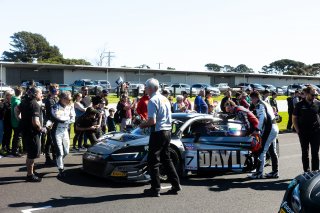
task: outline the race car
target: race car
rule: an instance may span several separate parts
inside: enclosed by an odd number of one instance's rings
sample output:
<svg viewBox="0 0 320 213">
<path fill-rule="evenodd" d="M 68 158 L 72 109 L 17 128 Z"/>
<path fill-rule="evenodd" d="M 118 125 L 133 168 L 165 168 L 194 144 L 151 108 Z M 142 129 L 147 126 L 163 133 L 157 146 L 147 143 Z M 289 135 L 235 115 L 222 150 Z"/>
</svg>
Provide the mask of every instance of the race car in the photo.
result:
<svg viewBox="0 0 320 213">
<path fill-rule="evenodd" d="M 197 173 L 203 171 L 236 171 L 245 172 L 249 170 L 253 170 L 255 163 L 251 154 L 252 150 L 257 151 L 261 145 L 258 137 L 250 136 L 246 136 L 246 130 L 244 126 L 240 121 L 223 119 L 206 114 L 190 113 L 172 113 L 172 138 L 170 144 L 170 156 L 177 171 L 180 176 L 186 176 L 188 172 Z M 112 132 L 107 134 L 100 138 L 98 143 L 87 150 L 83 156 L 83 170 L 87 173 L 98 176 L 120 181 L 150 181 L 150 176 L 148 175 L 147 160 L 149 133 L 148 129 L 135 128 L 131 133 Z M 160 167 L 162 178 L 165 178 L 165 172 Z"/>
<path fill-rule="evenodd" d="M 320 212 L 320 195 L 319 197 L 320 189 L 320 171 L 314 171 L 312 172 L 307 172 L 298 176 L 292 180 L 287 189 L 280 207 L 279 213 L 309 213 Z"/>
</svg>

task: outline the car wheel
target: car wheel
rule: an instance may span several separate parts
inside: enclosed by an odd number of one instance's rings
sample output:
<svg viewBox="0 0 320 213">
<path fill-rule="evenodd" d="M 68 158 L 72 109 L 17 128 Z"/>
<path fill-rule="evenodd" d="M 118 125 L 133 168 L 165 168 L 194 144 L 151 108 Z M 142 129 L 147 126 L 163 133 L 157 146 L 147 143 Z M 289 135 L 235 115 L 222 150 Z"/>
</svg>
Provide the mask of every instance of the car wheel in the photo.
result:
<svg viewBox="0 0 320 213">
<path fill-rule="evenodd" d="M 181 166 L 181 161 L 178 152 L 174 149 L 169 147 L 170 157 L 175 168 L 178 175 L 181 176 L 182 167 Z M 160 165 L 160 180 L 163 181 L 168 181 L 168 178 L 164 167 L 162 166 L 164 165 Z"/>
</svg>

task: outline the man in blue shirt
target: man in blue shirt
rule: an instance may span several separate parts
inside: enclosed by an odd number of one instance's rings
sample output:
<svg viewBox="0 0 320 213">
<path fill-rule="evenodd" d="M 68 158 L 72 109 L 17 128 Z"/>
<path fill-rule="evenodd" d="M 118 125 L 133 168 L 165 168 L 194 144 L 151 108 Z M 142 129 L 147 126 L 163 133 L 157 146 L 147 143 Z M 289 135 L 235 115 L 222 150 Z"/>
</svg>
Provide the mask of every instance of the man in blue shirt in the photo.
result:
<svg viewBox="0 0 320 213">
<path fill-rule="evenodd" d="M 160 183 L 160 172 L 159 174 L 160 158 L 165 171 L 167 172 L 168 179 L 172 186 L 172 188 L 166 194 L 177 194 L 181 189 L 179 178 L 171 160 L 170 155 L 169 147 L 171 139 L 171 106 L 169 100 L 164 96 L 160 94 L 158 90 L 159 86 L 158 80 L 151 78 L 146 81 L 146 92 L 150 97 L 148 104 L 148 120 L 145 122 L 140 124 L 140 128 L 144 128 L 151 127 L 151 132 L 149 141 L 148 162 L 148 167 L 150 172 L 151 182 L 151 188 L 144 190 L 144 195 L 155 197 L 159 197 L 161 188 Z"/>
<path fill-rule="evenodd" d="M 195 99 L 194 104 L 194 108 L 198 113 L 202 113 L 207 114 L 208 112 L 208 106 L 204 100 L 205 92 L 204 90 L 200 90 L 199 94 L 198 95 Z"/>
</svg>

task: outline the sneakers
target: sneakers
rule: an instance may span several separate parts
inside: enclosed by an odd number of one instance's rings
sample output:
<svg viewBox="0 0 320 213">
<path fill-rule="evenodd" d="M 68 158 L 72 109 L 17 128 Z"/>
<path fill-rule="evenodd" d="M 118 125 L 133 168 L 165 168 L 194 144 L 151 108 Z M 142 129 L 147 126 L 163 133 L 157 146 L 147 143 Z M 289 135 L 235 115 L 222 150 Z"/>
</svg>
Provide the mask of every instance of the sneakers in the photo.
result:
<svg viewBox="0 0 320 213">
<path fill-rule="evenodd" d="M 177 195 L 179 190 L 180 192 L 182 189 L 180 185 L 177 187 L 173 187 L 169 190 L 168 190 L 166 194 L 168 194 Z"/>
<path fill-rule="evenodd" d="M 79 152 L 86 152 L 88 150 L 86 148 L 82 147 L 80 147 L 79 150 Z"/>
<path fill-rule="evenodd" d="M 153 188 L 149 188 L 151 189 L 145 189 L 143 193 L 145 193 L 143 194 L 149 197 L 160 197 L 160 190 L 157 190 Z"/>
<path fill-rule="evenodd" d="M 263 176 L 262 172 L 257 172 L 253 173 L 247 176 L 250 178 L 253 179 L 262 179 L 263 177 Z"/>
<path fill-rule="evenodd" d="M 62 179 L 63 178 L 67 177 L 66 176 L 64 169 L 59 169 L 59 173 L 58 173 L 57 177 Z"/>
<path fill-rule="evenodd" d="M 42 180 L 42 179 L 34 174 L 30 175 L 27 175 L 26 181 L 29 182 L 41 182 Z"/>
<path fill-rule="evenodd" d="M 268 178 L 279 178 L 279 174 L 278 171 L 275 171 L 265 174 L 265 177 Z"/>
</svg>

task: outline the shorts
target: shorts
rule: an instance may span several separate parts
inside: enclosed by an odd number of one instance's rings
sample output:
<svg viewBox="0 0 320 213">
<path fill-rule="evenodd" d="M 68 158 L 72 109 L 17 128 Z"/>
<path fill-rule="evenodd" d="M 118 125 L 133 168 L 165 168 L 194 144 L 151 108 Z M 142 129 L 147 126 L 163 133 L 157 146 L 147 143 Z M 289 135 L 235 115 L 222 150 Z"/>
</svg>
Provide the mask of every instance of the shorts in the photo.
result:
<svg viewBox="0 0 320 213">
<path fill-rule="evenodd" d="M 25 135 L 23 136 L 23 140 L 25 140 L 26 147 L 27 151 L 27 157 L 28 159 L 32 159 L 39 158 L 41 153 L 41 146 L 40 135 L 36 134 L 37 135 Z"/>
</svg>

